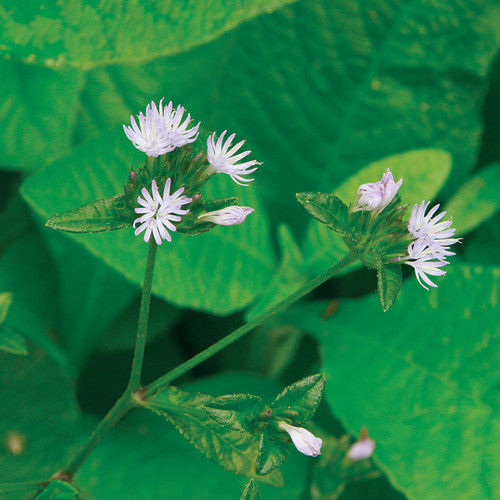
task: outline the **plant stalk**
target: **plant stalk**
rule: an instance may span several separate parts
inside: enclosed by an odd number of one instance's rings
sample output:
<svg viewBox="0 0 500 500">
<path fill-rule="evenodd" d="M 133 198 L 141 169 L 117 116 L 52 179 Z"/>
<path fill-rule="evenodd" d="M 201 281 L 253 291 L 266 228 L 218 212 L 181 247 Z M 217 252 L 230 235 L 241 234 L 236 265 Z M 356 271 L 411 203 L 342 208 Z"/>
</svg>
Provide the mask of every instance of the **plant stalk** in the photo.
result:
<svg viewBox="0 0 500 500">
<path fill-rule="evenodd" d="M 76 455 L 64 469 L 57 474 L 62 477 L 66 476 L 70 481 L 83 463 L 108 431 L 115 426 L 118 421 L 132 408 L 138 405 L 133 393 L 140 388 L 140 383 L 145 349 L 154 270 L 157 247 L 159 247 L 152 238 L 149 245 L 140 308 L 137 334 L 131 373 L 128 385 L 124 393 L 107 414 L 88 439 L 82 446 Z"/>
<path fill-rule="evenodd" d="M 170 384 L 174 380 L 206 360 L 245 335 L 267 320 L 277 315 L 285 310 L 294 303 L 325 282 L 356 259 L 350 252 L 343 259 L 323 273 L 309 281 L 308 283 L 272 308 L 248 323 L 245 324 L 214 344 L 161 377 L 145 388 L 144 393 L 145 397 L 150 396 L 160 391 Z"/>
</svg>

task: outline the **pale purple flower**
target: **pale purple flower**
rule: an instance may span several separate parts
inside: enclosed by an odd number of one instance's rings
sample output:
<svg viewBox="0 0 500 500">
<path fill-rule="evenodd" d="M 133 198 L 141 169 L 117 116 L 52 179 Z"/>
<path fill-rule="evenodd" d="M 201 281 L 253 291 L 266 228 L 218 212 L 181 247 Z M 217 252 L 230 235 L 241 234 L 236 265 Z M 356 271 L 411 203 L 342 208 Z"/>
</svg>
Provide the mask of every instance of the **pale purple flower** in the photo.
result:
<svg viewBox="0 0 500 500">
<path fill-rule="evenodd" d="M 200 124 L 200 122 L 195 126 L 189 129 L 188 126 L 192 120 L 189 113 L 184 121 L 181 123 L 185 110 L 185 108 L 179 105 L 176 110 L 165 116 L 165 121 L 167 128 L 167 135 L 170 143 L 175 147 L 180 147 L 193 142 L 198 138 L 198 131 Z M 170 102 L 168 106 L 172 107 L 172 102 Z"/>
<path fill-rule="evenodd" d="M 165 107 L 163 107 L 163 98 L 157 107 L 154 101 L 147 105 L 145 116 L 142 112 L 137 116 L 139 124 L 138 126 L 135 118 L 131 115 L 131 126 L 123 126 L 126 135 L 136 148 L 150 156 L 155 157 L 165 154 L 196 140 L 198 133 L 199 124 L 189 129 L 188 126 L 191 121 L 190 113 L 181 124 L 185 109 L 180 105 L 174 111 L 172 101 Z"/>
<path fill-rule="evenodd" d="M 154 157 L 173 151 L 175 147 L 171 142 L 168 136 L 165 115 L 169 117 L 172 113 L 172 102 L 164 109 L 161 100 L 158 109 L 156 105 L 153 101 L 146 106 L 146 116 L 141 111 L 138 116 L 139 126 L 137 124 L 135 118 L 131 115 L 131 126 L 127 126 L 123 125 L 124 131 L 128 139 L 133 143 L 136 148 L 145 153 L 147 156 Z"/>
<path fill-rule="evenodd" d="M 438 287 L 428 276 L 441 276 L 447 274 L 442 268 L 448 264 L 446 257 L 456 254 L 449 250 L 450 246 L 460 241 L 460 238 L 449 238 L 455 234 L 455 229 L 451 228 L 452 220 L 441 221 L 447 212 L 443 212 L 433 217 L 440 205 L 434 206 L 427 214 L 425 213 L 430 202 L 423 200 L 421 204 L 417 204 L 413 207 L 411 216 L 408 225 L 409 232 L 417 239 L 408 245 L 408 256 L 405 263 L 413 267 L 418 281 L 426 290 L 430 289 L 421 282 L 423 281 L 431 287 Z"/>
<path fill-rule="evenodd" d="M 251 168 L 255 165 L 261 165 L 256 160 L 252 160 L 237 164 L 237 162 L 248 156 L 251 152 L 250 150 L 236 154 L 245 141 L 241 141 L 232 147 L 232 142 L 235 138 L 235 134 L 230 135 L 224 143 L 224 138 L 227 130 L 220 135 L 216 143 L 215 138 L 215 132 L 207 139 L 207 157 L 210 165 L 209 170 L 216 173 L 224 173 L 230 175 L 233 180 L 238 184 L 245 186 L 254 179 L 249 179 L 242 177 L 257 170 L 258 167 Z"/>
<path fill-rule="evenodd" d="M 281 420 L 278 424 L 280 428 L 284 430 L 289 434 L 291 439 L 297 450 L 305 455 L 315 457 L 321 454 L 320 452 L 322 444 L 322 440 L 314 435 L 309 431 L 307 429 L 290 425 Z"/>
<path fill-rule="evenodd" d="M 388 168 L 386 173 L 383 174 L 381 181 L 374 183 L 369 183 L 361 185 L 358 189 L 355 204 L 352 210 L 353 212 L 365 210 L 379 213 L 390 204 L 402 184 L 403 180 L 401 177 L 395 184 L 393 176 L 389 168 Z"/>
<path fill-rule="evenodd" d="M 351 446 L 347 453 L 347 456 L 350 460 L 357 461 L 369 458 L 373 454 L 375 447 L 375 441 L 368 437 L 366 430 L 361 434 L 360 439 Z"/>
<path fill-rule="evenodd" d="M 251 207 L 241 206 L 230 206 L 214 211 L 205 213 L 199 216 L 198 219 L 203 219 L 210 222 L 221 225 L 235 225 L 243 223 L 246 218 L 250 213 L 254 211 Z"/>
<path fill-rule="evenodd" d="M 135 220 L 133 226 L 140 225 L 135 231 L 136 236 L 145 231 L 144 237 L 144 241 L 148 242 L 152 233 L 157 244 L 160 245 L 163 240 L 171 241 L 171 237 L 169 231 L 177 231 L 173 223 L 182 221 L 180 216 L 188 213 L 190 209 L 182 209 L 181 206 L 189 203 L 193 200 L 185 196 L 181 196 L 184 191 L 183 186 L 170 196 L 171 178 L 166 181 L 162 197 L 160 194 L 155 180 L 152 181 L 151 190 L 152 196 L 146 188 L 141 189 L 142 197 L 138 196 L 137 203 L 142 206 L 134 210 L 138 214 L 143 214 Z"/>
</svg>

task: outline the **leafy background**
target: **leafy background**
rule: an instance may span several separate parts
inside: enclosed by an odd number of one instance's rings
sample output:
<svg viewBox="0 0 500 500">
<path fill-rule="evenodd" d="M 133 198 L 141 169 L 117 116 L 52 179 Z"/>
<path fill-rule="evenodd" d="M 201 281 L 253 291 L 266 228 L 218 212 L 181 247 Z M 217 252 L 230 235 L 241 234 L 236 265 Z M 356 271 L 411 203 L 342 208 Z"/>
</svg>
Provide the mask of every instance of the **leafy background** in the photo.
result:
<svg viewBox="0 0 500 500">
<path fill-rule="evenodd" d="M 183 105 L 208 131 L 230 129 L 246 140 L 256 159 L 264 162 L 250 188 L 240 189 L 225 178 L 209 184 L 213 194 L 235 193 L 256 211 L 243 226 L 218 229 L 196 238 L 177 236 L 159 252 L 145 377 L 151 381 L 288 294 L 342 255 L 344 243 L 306 215 L 294 198 L 297 191 L 333 191 L 349 203 L 359 183 L 377 180 L 387 167 L 405 179 L 401 193 L 409 204 L 427 198 L 446 206 L 463 241 L 438 289 L 426 293 L 409 273 L 394 309 L 383 315 L 377 303 L 374 275 L 358 267 L 324 286 L 305 301 L 184 377 L 185 388 L 213 394 L 249 391 L 276 394 L 282 386 L 318 370 L 327 374 L 326 398 L 316 421 L 321 437 L 357 434 L 364 424 L 377 442 L 375 462 L 384 475 L 347 486 L 341 499 L 491 499 L 499 490 L 499 388 L 498 270 L 500 159 L 500 7 L 494 0 L 263 0 L 169 2 L 69 0 L 15 3 L 0 0 L 1 133 L 0 138 L 0 344 L 1 350 L 0 482 L 46 480 L 66 459 L 123 391 L 130 366 L 146 247 L 129 229 L 107 234 L 70 236 L 54 233 L 43 226 L 50 215 L 120 191 L 128 168 L 143 159 L 123 135 L 121 126 L 149 102 L 163 97 Z M 238 498 L 247 480 L 220 469 L 188 445 L 166 422 L 138 410 L 111 433 L 95 451 L 75 479 L 76 487 L 94 498 Z M 284 488 L 261 485 L 262 498 L 337 498 L 315 488 L 315 476 L 323 473 L 326 457 L 309 461 L 295 452 L 283 466 Z M 8 499 L 34 496 L 29 483 L 24 490 L 0 490 Z M 63 499 L 74 493 L 56 492 Z"/>
</svg>

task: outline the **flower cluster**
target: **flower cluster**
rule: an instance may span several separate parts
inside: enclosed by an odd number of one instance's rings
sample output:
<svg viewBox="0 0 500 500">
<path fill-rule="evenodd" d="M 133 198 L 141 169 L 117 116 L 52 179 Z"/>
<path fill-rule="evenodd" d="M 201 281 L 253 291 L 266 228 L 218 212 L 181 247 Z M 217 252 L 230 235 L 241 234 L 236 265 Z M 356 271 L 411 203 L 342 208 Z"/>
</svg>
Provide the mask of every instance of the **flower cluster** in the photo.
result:
<svg viewBox="0 0 500 500">
<path fill-rule="evenodd" d="M 455 254 L 450 251 L 450 246 L 460 241 L 460 238 L 452 238 L 456 230 L 451 227 L 452 220 L 441 220 L 445 217 L 446 212 L 435 215 L 440 205 L 435 206 L 426 213 L 429 203 L 424 201 L 414 206 L 408 224 L 408 229 L 413 241 L 408 245 L 406 257 L 393 260 L 399 260 L 413 267 L 420 284 L 428 290 L 426 284 L 432 287 L 437 287 L 428 276 L 439 276 L 447 274 L 442 268 L 448 264 L 445 258 Z M 394 199 L 402 183 L 402 178 L 395 184 L 392 172 L 388 169 L 383 175 L 381 181 L 362 185 L 358 188 L 357 195 L 352 212 L 363 211 L 370 211 L 375 215 L 380 214 Z"/>
<path fill-rule="evenodd" d="M 431 287 L 438 286 L 426 275 L 437 276 L 445 275 L 447 273 L 441 268 L 448 264 L 446 257 L 456 254 L 449 250 L 450 246 L 460 241 L 460 238 L 450 238 L 455 234 L 455 229 L 451 228 L 452 218 L 442 221 L 447 212 L 442 212 L 434 217 L 440 205 L 433 206 L 426 215 L 427 208 L 430 202 L 424 200 L 419 204 L 414 205 L 408 225 L 408 230 L 416 239 L 408 246 L 408 257 L 405 263 L 413 267 L 419 282 L 424 288 L 428 289 L 421 280 Z"/>
<path fill-rule="evenodd" d="M 240 161 L 252 154 L 250 150 L 239 152 L 245 141 L 241 141 L 233 145 L 235 134 L 231 134 L 226 139 L 227 129 L 216 139 L 215 132 L 208 137 L 206 153 L 194 156 L 190 145 L 198 139 L 200 123 L 190 128 L 192 120 L 189 112 L 185 118 L 185 109 L 181 106 L 174 107 L 171 101 L 164 108 L 162 99 L 157 107 L 154 101 L 147 105 L 145 114 L 139 113 L 137 120 L 131 115 L 131 126 L 123 126 L 126 135 L 136 148 L 145 153 L 151 160 L 141 171 L 139 176 L 133 169 L 128 180 L 130 185 L 125 191 L 141 206 L 133 209 L 141 216 L 134 220 L 135 235 L 143 233 L 146 242 L 153 236 L 157 244 L 161 244 L 162 240 L 172 241 L 169 231 L 181 230 L 182 224 L 191 235 L 206 230 L 215 225 L 230 225 L 241 224 L 254 209 L 230 204 L 223 199 L 218 203 L 204 204 L 200 190 L 204 183 L 213 175 L 221 173 L 227 174 L 238 184 L 245 186 L 251 181 L 247 176 L 255 171 L 260 163 L 255 160 Z M 181 217 L 189 214 L 189 222 L 181 221 Z M 170 191 L 173 185 L 178 189 L 170 196 Z M 168 154 L 173 155 L 170 160 L 165 159 Z M 162 197 L 159 188 L 164 188 Z M 142 196 L 138 196 L 139 190 Z"/>
</svg>

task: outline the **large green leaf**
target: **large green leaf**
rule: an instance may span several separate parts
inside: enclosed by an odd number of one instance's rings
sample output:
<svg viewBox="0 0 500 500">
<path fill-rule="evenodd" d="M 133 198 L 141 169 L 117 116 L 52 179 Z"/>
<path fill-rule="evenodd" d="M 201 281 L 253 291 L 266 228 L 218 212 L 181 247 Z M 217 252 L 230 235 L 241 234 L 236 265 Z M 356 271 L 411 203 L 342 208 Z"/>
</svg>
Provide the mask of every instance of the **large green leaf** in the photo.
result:
<svg viewBox="0 0 500 500">
<path fill-rule="evenodd" d="M 211 402 L 213 398 L 208 395 L 197 393 L 185 392 L 173 387 L 168 387 L 145 401 L 145 406 L 164 417 L 196 448 L 207 457 L 220 465 L 230 472 L 248 477 L 256 477 L 255 469 L 258 447 L 258 438 L 250 433 L 237 431 L 229 428 L 213 418 L 210 410 L 205 409 L 205 405 Z M 283 480 L 278 472 L 277 474 L 264 478 L 274 485 L 279 487 Z"/>
<path fill-rule="evenodd" d="M 227 125 L 247 138 L 264 164 L 273 166 L 263 170 L 267 188 L 265 195 L 281 219 L 293 217 L 289 202 L 294 193 L 304 191 L 330 191 L 344 179 L 363 166 L 388 155 L 419 148 L 439 148 L 450 151 L 454 159 L 454 176 L 450 178 L 450 188 L 459 186 L 474 162 L 481 131 L 480 114 L 488 69 L 500 43 L 499 4 L 488 0 L 395 0 L 389 3 L 384 0 L 306 0 L 290 6 L 237 30 L 225 41 L 230 51 L 222 70 L 214 73 L 219 83 L 215 97 L 210 103 L 221 118 L 225 116 Z"/>
<path fill-rule="evenodd" d="M 111 324 L 125 309 L 139 293 L 139 289 L 101 260 L 90 254 L 79 245 L 65 236 L 54 231 L 46 231 L 44 235 L 52 254 L 57 271 L 58 285 L 57 297 L 59 308 L 57 327 L 61 344 L 63 345 L 72 364 L 73 369 L 77 370 L 80 364 L 107 333 Z M 139 306 L 137 304 L 132 321 L 132 327 L 135 336 Z"/>
<path fill-rule="evenodd" d="M 79 94 L 83 87 L 85 79 L 82 73 L 73 69 L 59 71 L 13 61 L 0 60 L 0 71 L 2 75 L 0 82 L 0 93 L 2 97 L 2 103 L 0 107 L 0 121 L 5 124 L 0 135 L 0 165 L 9 168 L 27 170 L 45 165 L 69 153 L 79 104 Z"/>
<path fill-rule="evenodd" d="M 211 39 L 245 21 L 265 12 L 270 12 L 293 0 L 241 0 L 228 4 L 221 0 L 207 1 L 191 0 L 180 5 L 167 1 L 130 1 L 125 4 L 119 0 L 114 0 L 95 5 L 79 0 L 71 0 L 60 3 L 53 0 L 40 4 L 32 0 L 17 5 L 2 1 L 0 5 L 0 21 L 3 27 L 0 38 L 1 53 L 11 58 L 18 58 L 34 62 L 41 62 L 48 66 L 59 67 L 67 64 L 86 69 L 96 65 L 124 62 L 138 62 L 150 60 L 158 56 L 180 52 Z"/>
<path fill-rule="evenodd" d="M 412 499 L 491 499 L 500 488 L 498 447 L 495 438 L 500 431 L 498 390 L 500 331 L 498 327 L 498 289 L 500 282 L 500 269 L 453 264 L 437 289 L 427 292 L 414 280 L 404 286 L 396 303 L 385 315 L 380 311 L 375 295 L 356 300 L 342 300 L 334 316 L 326 321 L 319 319 L 326 303 L 299 307 L 287 318 L 315 335 L 321 343 L 322 368 L 327 375 L 326 398 L 332 409 L 350 431 L 355 433 L 365 425 L 377 443 L 376 456 L 391 479 Z"/>
<path fill-rule="evenodd" d="M 200 500 L 234 500 L 240 497 L 243 477 L 229 473 L 203 456 L 160 417 L 144 410 L 130 415 L 100 443 L 85 463 L 75 478 L 76 485 L 91 495 L 96 500 L 107 500 L 113 498 L 124 500 L 136 500 L 142 498 L 165 498 L 169 500 L 183 500 L 189 498 Z M 271 400 L 280 389 L 274 382 L 243 373 L 228 373 L 203 380 L 184 389 L 193 392 L 203 392 L 216 396 L 242 391 L 257 394 Z M 299 500 L 306 484 L 308 458 L 293 452 L 281 469 L 284 475 L 285 487 L 277 489 L 257 479 L 263 497 L 275 500 Z"/>
<path fill-rule="evenodd" d="M 466 182 L 448 202 L 445 207 L 446 211 L 453 216 L 454 223 L 453 226 L 457 230 L 456 234 L 462 236 L 469 232 L 493 216 L 500 209 L 500 164 L 494 164 L 480 171 L 472 178 Z"/>
<path fill-rule="evenodd" d="M 206 186 L 205 195 L 207 199 L 235 194 L 240 196 L 239 204 L 253 206 L 256 210 L 242 226 L 218 227 L 208 233 L 196 236 L 174 235 L 172 244 L 164 244 L 158 253 L 153 292 L 178 305 L 224 314 L 243 308 L 256 296 L 269 281 L 274 264 L 266 217 L 252 188 L 241 188 L 235 185 L 228 176 L 217 176 Z M 31 176 L 23 186 L 23 196 L 43 218 L 74 208 L 86 202 L 119 193 L 126 180 L 127 168 L 144 157 L 130 143 L 120 129 L 78 147 L 73 155 L 57 162 Z M 140 285 L 143 277 L 147 246 L 140 238 L 134 236 L 132 228 L 108 233 L 88 235 L 71 235 L 92 253 L 100 257 L 131 281 Z"/>
<path fill-rule="evenodd" d="M 72 382 L 61 373 L 60 368 L 44 353 L 37 349 L 30 349 L 30 355 L 23 358 L 0 352 L 0 382 L 2 386 L 0 393 L 0 441 L 4 444 L 0 449 L 0 482 L 47 480 L 64 465 L 70 454 L 75 452 L 73 447 L 77 436 L 77 410 L 73 395 Z"/>
<path fill-rule="evenodd" d="M 395 179 L 403 178 L 403 184 L 400 191 L 403 202 L 414 204 L 424 199 L 429 200 L 435 196 L 446 180 L 451 169 L 451 159 L 448 153 L 438 150 L 417 150 L 389 157 L 371 164 L 361 170 L 341 184 L 335 191 L 335 195 L 346 203 L 352 202 L 355 198 L 358 187 L 362 184 L 369 182 L 375 182 L 381 179 L 383 173 L 389 168 L 392 172 Z M 320 273 L 342 258 L 347 252 L 347 248 L 341 236 L 316 221 L 311 221 L 308 226 L 303 246 L 306 262 L 312 273 Z M 347 268 L 351 270 L 361 265 L 357 262 Z"/>
</svg>

